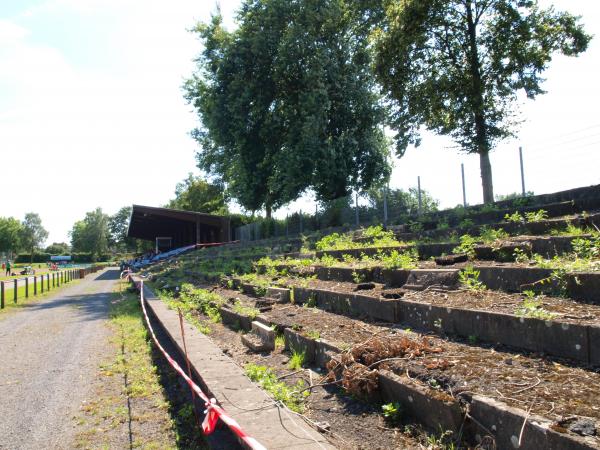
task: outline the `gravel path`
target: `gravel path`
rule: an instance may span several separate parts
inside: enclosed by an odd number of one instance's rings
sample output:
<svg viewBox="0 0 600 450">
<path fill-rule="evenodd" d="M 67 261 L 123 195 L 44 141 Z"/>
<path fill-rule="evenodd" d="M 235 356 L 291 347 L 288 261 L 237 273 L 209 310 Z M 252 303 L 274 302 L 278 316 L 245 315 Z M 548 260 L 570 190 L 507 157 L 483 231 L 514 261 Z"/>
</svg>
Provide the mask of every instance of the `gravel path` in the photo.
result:
<svg viewBox="0 0 600 450">
<path fill-rule="evenodd" d="M 88 381 L 97 374 L 98 366 L 106 352 L 106 343 L 109 336 L 109 330 L 106 325 L 109 302 L 118 274 L 118 270 L 107 270 L 92 274 L 80 283 L 67 288 L 48 299 L 28 305 L 21 310 L 0 319 L 0 449 L 70 449 L 75 431 L 73 418 L 89 390 Z"/>
</svg>

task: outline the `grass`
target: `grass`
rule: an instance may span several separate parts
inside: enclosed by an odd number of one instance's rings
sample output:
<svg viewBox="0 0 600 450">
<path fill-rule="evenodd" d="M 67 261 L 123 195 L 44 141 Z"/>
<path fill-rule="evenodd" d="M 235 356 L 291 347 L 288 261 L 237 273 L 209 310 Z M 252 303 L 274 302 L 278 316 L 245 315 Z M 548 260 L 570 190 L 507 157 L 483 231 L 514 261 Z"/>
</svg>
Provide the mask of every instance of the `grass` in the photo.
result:
<svg viewBox="0 0 600 450">
<path fill-rule="evenodd" d="M 315 245 L 316 249 L 320 251 L 335 250 L 341 250 L 367 248 L 374 247 L 385 247 L 398 246 L 404 244 L 398 241 L 392 231 L 386 231 L 380 226 L 372 226 L 362 231 L 362 236 L 369 239 L 365 242 L 356 242 L 350 233 L 343 234 L 335 233 L 328 235 L 317 241 Z"/>
<path fill-rule="evenodd" d="M 180 396 L 171 400 L 163 387 L 165 379 L 171 377 L 168 381 L 169 389 L 180 389 L 174 371 L 161 359 L 162 368 L 157 366 L 158 353 L 154 350 L 145 326 L 137 294 L 133 293 L 115 294 L 110 306 L 111 352 L 109 357 L 100 367 L 100 379 L 96 387 L 99 391 L 82 407 L 83 415 L 78 419 L 77 448 L 108 448 L 123 447 L 155 449 L 172 449 L 181 448 L 200 449 L 207 448 L 199 430 L 194 430 L 194 420 L 190 404 L 183 400 L 182 393 L 176 392 Z M 129 443 L 129 431 L 133 421 L 136 428 L 145 432 L 134 432 Z M 119 285 L 123 288 L 127 286 L 122 280 Z M 118 446 L 115 441 L 123 444 Z"/>
<path fill-rule="evenodd" d="M 305 362 L 306 357 L 306 353 L 305 352 L 301 352 L 293 351 L 290 359 L 288 363 L 288 367 L 292 370 L 297 370 L 301 369 Z"/>
<path fill-rule="evenodd" d="M 41 285 L 41 281 L 38 277 L 37 284 L 37 294 L 34 296 L 34 289 L 33 280 L 30 280 L 29 287 L 29 296 L 26 298 L 25 294 L 26 290 L 25 286 L 18 286 L 17 291 L 17 303 L 14 302 L 14 289 L 12 288 L 13 282 L 5 282 L 5 308 L 0 310 L 0 315 L 4 311 L 21 307 L 32 302 L 44 299 L 57 292 L 59 292 L 64 288 L 71 286 L 79 282 L 79 279 L 73 279 L 67 283 L 63 283 L 59 286 L 52 286 L 52 278 L 50 281 L 50 290 L 47 289 L 47 280 L 43 279 L 44 287 L 44 291 L 42 294 Z"/>
<path fill-rule="evenodd" d="M 291 410 L 300 413 L 304 411 L 304 400 L 309 394 L 308 390 L 300 393 L 305 387 L 304 381 L 300 380 L 293 386 L 288 386 L 284 381 L 279 381 L 275 373 L 268 367 L 250 363 L 245 366 L 245 373 L 252 381 L 256 382 L 276 399 L 284 404 Z"/>
</svg>

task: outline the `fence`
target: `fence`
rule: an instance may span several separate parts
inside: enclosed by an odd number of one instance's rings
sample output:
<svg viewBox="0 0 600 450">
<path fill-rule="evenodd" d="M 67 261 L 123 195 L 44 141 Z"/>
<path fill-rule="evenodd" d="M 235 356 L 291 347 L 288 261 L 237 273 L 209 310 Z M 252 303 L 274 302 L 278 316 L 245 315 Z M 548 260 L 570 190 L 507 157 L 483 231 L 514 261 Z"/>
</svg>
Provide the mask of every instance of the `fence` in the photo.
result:
<svg viewBox="0 0 600 450">
<path fill-rule="evenodd" d="M 359 195 L 349 196 L 320 204 L 312 214 L 301 211 L 290 215 L 283 219 L 260 219 L 253 223 L 236 228 L 234 234 L 235 240 L 246 241 L 256 240 L 273 237 L 286 237 L 323 230 L 339 228 L 347 229 L 380 224 L 387 226 L 405 223 L 413 217 L 437 210 L 437 204 L 426 191 L 416 188 L 412 188 L 407 191 L 382 189 Z"/>
<path fill-rule="evenodd" d="M 8 295 L 10 289 L 6 289 L 7 285 L 12 288 L 12 297 L 15 305 L 19 298 L 29 298 L 30 294 L 34 296 L 47 292 L 64 284 L 76 279 L 81 279 L 91 273 L 98 271 L 102 267 L 98 266 L 78 269 L 71 269 L 63 271 L 31 276 L 27 276 L 23 278 L 16 278 L 9 281 L 0 281 L 0 309 L 4 309 Z"/>
<path fill-rule="evenodd" d="M 468 155 L 450 152 L 445 148 L 436 149 L 432 147 L 426 153 L 422 150 L 414 155 L 411 161 L 402 161 L 397 164 L 391 178 L 400 186 L 408 180 L 416 185 L 401 194 L 398 189 L 385 189 L 343 198 L 315 206 L 303 206 L 301 210 L 282 219 L 260 219 L 256 222 L 234 229 L 234 239 L 245 241 L 276 237 L 285 237 L 339 227 L 347 229 L 374 224 L 396 225 L 418 220 L 419 213 L 427 214 L 435 204 L 433 197 L 442 199 L 445 208 L 460 205 L 455 211 L 481 201 L 480 169 L 478 155 Z M 594 151 L 600 143 L 598 139 L 599 124 L 555 137 L 544 137 L 543 141 L 529 143 L 527 147 L 511 144 L 502 145 L 493 153 L 494 189 L 498 200 L 505 198 L 513 199 L 517 196 L 529 196 L 533 193 L 550 193 L 579 186 L 595 185 L 599 183 L 598 172 L 592 169 L 600 164 L 600 152 Z M 421 189 L 421 181 L 426 189 Z"/>
</svg>

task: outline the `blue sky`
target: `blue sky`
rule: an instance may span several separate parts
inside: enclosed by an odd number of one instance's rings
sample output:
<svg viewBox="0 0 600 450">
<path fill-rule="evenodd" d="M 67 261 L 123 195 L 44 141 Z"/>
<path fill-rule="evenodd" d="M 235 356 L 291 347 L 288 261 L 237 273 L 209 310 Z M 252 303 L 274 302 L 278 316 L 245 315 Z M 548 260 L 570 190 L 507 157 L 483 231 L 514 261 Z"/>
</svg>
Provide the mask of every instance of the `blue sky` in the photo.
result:
<svg viewBox="0 0 600 450">
<path fill-rule="evenodd" d="M 200 52 L 200 44 L 188 30 L 198 20 L 206 20 L 215 8 L 215 2 L 179 0 L 172 2 L 149 0 L 28 0 L 0 2 L 0 181 L 2 188 L 0 215 L 21 218 L 28 211 L 38 212 L 50 234 L 48 242 L 67 240 L 72 224 L 98 205 L 110 214 L 131 203 L 161 205 L 173 196 L 175 184 L 195 169 L 195 144 L 188 136 L 197 119 L 181 95 L 181 83 L 193 71 L 193 58 Z M 558 56 L 546 73 L 548 94 L 521 106 L 524 121 L 517 140 L 501 144 L 492 155 L 496 193 L 519 191 L 518 146 L 524 146 L 527 189 L 540 193 L 600 183 L 600 116 L 597 111 L 600 96 L 596 78 L 600 72 L 600 40 L 594 39 L 588 52 L 576 60 Z M 456 154 L 449 140 L 427 134 L 420 149 L 409 149 L 404 159 L 396 161 L 391 186 L 406 188 L 414 185 L 419 174 L 423 184 L 445 207 L 461 203 L 460 162 L 465 164 L 468 203 L 480 202 L 481 192 L 477 157 Z M 600 34 L 600 3 L 588 0 L 554 0 L 554 6 L 581 15 L 589 33 Z M 230 25 L 239 1 L 220 1 L 221 8 Z M 309 197 L 289 206 L 293 209 L 315 210 Z"/>
</svg>

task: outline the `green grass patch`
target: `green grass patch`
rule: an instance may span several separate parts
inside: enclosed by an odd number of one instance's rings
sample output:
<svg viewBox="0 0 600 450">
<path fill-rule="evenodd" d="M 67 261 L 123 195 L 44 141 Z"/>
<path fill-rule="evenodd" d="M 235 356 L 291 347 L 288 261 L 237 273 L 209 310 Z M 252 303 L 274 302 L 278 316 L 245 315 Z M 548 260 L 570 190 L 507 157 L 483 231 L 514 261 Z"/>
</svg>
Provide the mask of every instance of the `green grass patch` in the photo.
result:
<svg viewBox="0 0 600 450">
<path fill-rule="evenodd" d="M 282 402 L 290 409 L 295 412 L 302 413 L 304 409 L 304 400 L 309 394 L 308 390 L 300 393 L 305 387 L 305 383 L 300 379 L 294 386 L 289 386 L 284 382 L 278 380 L 276 375 L 270 368 L 250 363 L 245 366 L 245 373 L 252 381 L 256 382 L 264 389 L 268 392 L 277 400 Z"/>
</svg>

